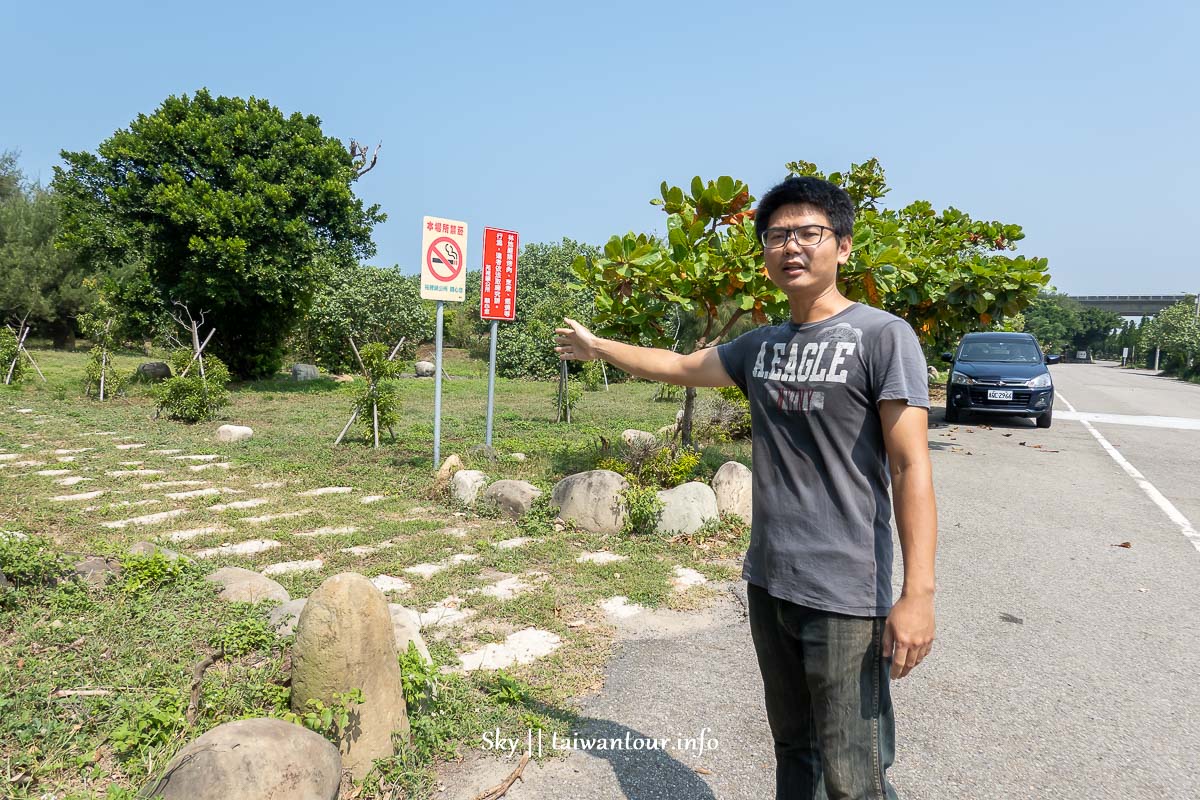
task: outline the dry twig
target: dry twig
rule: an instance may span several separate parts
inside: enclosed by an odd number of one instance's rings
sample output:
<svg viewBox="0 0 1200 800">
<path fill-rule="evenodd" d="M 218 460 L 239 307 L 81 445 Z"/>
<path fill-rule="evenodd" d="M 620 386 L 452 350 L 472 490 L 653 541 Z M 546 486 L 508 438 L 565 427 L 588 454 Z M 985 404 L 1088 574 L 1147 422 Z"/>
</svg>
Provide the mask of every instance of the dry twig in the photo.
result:
<svg viewBox="0 0 1200 800">
<path fill-rule="evenodd" d="M 206 670 L 225 655 L 223 648 L 197 662 L 193 668 L 192 677 L 193 677 L 189 702 L 186 714 L 186 718 L 189 724 L 193 724 L 199 711 L 200 697 L 203 678 Z"/>
<path fill-rule="evenodd" d="M 532 758 L 529 752 L 523 755 L 519 764 L 515 770 L 503 781 L 495 786 L 476 796 L 473 800 L 498 800 L 505 795 L 511 786 L 518 780 L 523 780 L 521 773 Z"/>
</svg>

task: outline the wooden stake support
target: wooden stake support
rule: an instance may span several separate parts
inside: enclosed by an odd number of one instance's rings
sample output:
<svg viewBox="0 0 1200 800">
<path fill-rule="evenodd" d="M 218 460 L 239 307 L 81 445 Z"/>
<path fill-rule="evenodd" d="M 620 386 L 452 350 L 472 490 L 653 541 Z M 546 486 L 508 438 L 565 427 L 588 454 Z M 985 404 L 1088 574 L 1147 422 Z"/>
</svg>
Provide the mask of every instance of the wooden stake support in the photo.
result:
<svg viewBox="0 0 1200 800">
<path fill-rule="evenodd" d="M 369 373 L 362 359 L 352 335 L 349 341 L 363 376 L 368 382 L 368 391 L 374 399 L 376 384 L 375 379 Z M 380 432 L 378 406 L 377 402 L 373 399 L 372 403 L 373 431 L 373 446 L 376 450 L 380 445 Z M 355 409 L 344 427 L 335 440 L 334 445 L 336 446 L 340 444 L 358 417 L 359 410 Z M 392 362 L 405 342 L 406 337 L 402 337 L 388 356 L 387 361 Z M 394 431 L 389 424 L 388 428 L 392 441 L 396 439 Z"/>
<path fill-rule="evenodd" d="M 18 329 L 13 332 L 17 339 L 17 349 L 12 362 L 9 367 L 4 383 L 10 385 L 18 362 L 22 353 L 28 359 L 43 382 L 48 382 L 36 361 L 24 346 L 32 327 L 26 324 L 28 314 L 18 322 Z M 11 332 L 11 326 L 7 326 Z"/>
</svg>

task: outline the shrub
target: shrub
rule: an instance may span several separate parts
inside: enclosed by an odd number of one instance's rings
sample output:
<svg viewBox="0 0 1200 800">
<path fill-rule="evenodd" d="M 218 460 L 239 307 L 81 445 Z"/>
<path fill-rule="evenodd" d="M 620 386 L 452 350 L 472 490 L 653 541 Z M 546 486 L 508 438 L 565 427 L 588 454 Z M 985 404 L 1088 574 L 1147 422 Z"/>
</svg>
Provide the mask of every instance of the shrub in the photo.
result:
<svg viewBox="0 0 1200 800">
<path fill-rule="evenodd" d="M 726 441 L 750 437 L 751 430 L 751 417 L 749 401 L 738 387 L 719 387 L 703 404 L 699 414 L 697 433 L 699 437 L 715 441 Z"/>
<path fill-rule="evenodd" d="M 588 391 L 598 391 L 604 384 L 604 365 L 599 361 L 590 361 L 582 364 L 580 370 L 580 374 L 584 387 Z"/>
<path fill-rule="evenodd" d="M 358 365 L 348 341 L 352 335 L 358 342 L 370 341 L 385 342 L 389 351 L 403 336 L 405 343 L 397 357 L 400 361 L 412 360 L 418 345 L 433 340 L 435 317 L 430 305 L 422 301 L 419 294 L 419 277 L 401 275 L 398 269 L 358 266 L 340 272 L 316 293 L 310 310 L 296 331 L 292 344 L 300 355 L 331 372 L 354 372 Z"/>
<path fill-rule="evenodd" d="M 621 474 L 634 483 L 656 488 L 673 488 L 691 479 L 701 461 L 701 455 L 694 450 L 673 445 L 664 446 L 658 443 L 624 445 L 617 454 L 601 458 L 596 465 L 596 469 L 607 469 Z"/>
<path fill-rule="evenodd" d="M 554 405 L 558 411 L 560 420 L 565 420 L 568 416 L 567 412 L 574 410 L 582 399 L 583 392 L 576 382 L 568 380 L 565 395 L 561 393 L 557 384 L 551 396 Z"/>
<path fill-rule="evenodd" d="M 157 413 L 164 413 L 168 418 L 192 423 L 213 418 L 219 410 L 229 403 L 228 383 L 230 379 L 229 371 L 220 360 L 212 356 L 203 356 L 204 376 L 200 375 L 200 364 L 193 364 L 185 377 L 180 375 L 190 362 L 192 355 L 191 350 L 181 349 L 171 353 L 170 361 L 174 377 L 169 378 L 151 390 L 157 404 Z"/>
<path fill-rule="evenodd" d="M 269 650 L 277 641 L 277 637 L 266 620 L 258 616 L 250 615 L 223 627 L 210 641 L 211 646 L 221 649 L 227 656 L 237 657 L 253 652 Z"/>
<path fill-rule="evenodd" d="M 83 383 L 85 395 L 89 397 L 94 395 L 99 398 L 101 377 L 103 373 L 104 381 L 105 397 L 108 398 L 123 392 L 130 376 L 117 371 L 111 358 L 101 346 L 91 348 L 89 359 L 85 367 Z"/>
<path fill-rule="evenodd" d="M 340 745 L 343 732 L 350 727 L 351 717 L 355 712 L 358 705 L 363 704 L 365 700 L 362 689 L 354 688 L 344 693 L 334 693 L 331 703 L 327 705 L 319 698 L 310 698 L 306 703 L 305 709 L 300 715 L 287 710 L 278 714 L 279 718 L 292 723 L 300 725 L 323 736 L 335 745 Z"/>
<path fill-rule="evenodd" d="M 175 689 L 164 689 L 149 697 L 135 700 L 123 698 L 117 702 L 117 706 L 124 718 L 109 734 L 113 749 L 118 755 L 127 756 L 134 755 L 146 749 L 168 743 L 176 733 L 182 730 L 187 724 L 184 714 L 185 702 L 182 693 Z"/>
<path fill-rule="evenodd" d="M 621 500 L 626 512 L 625 522 L 622 533 L 628 535 L 650 534 L 655 531 L 663 513 L 664 505 L 657 495 L 655 487 L 633 484 L 621 494 Z"/>
<path fill-rule="evenodd" d="M 401 367 L 399 361 L 388 361 L 389 349 L 381 343 L 371 343 L 360 348 L 359 352 L 366 370 L 366 381 L 356 385 L 353 410 L 358 413 L 357 420 L 365 429 L 367 437 L 374 437 L 374 415 L 377 409 L 379 429 L 383 431 L 397 423 L 399 418 L 395 384 L 390 381 L 400 373 Z"/>
<path fill-rule="evenodd" d="M 436 700 L 441 674 L 437 666 L 423 658 L 417 648 L 415 642 L 409 641 L 407 650 L 399 655 L 402 685 L 407 707 L 414 710 L 428 700 Z"/>
<path fill-rule="evenodd" d="M 13 369 L 12 382 L 16 383 L 24 373 L 25 367 L 23 360 L 19 358 L 18 340 L 13 330 L 6 325 L 0 327 L 0 383 L 8 376 L 10 367 Z M 13 368 L 14 359 L 16 363 Z"/>
<path fill-rule="evenodd" d="M 183 558 L 170 559 L 157 551 L 149 555 L 128 555 L 122 560 L 121 587 L 125 593 L 136 596 L 144 596 L 166 587 L 178 588 L 199 581 L 201 574 L 199 566 Z"/>
<path fill-rule="evenodd" d="M 19 535 L 15 533 L 0 531 L 0 570 L 15 587 L 42 585 L 51 583 L 71 569 L 70 561 L 55 549 L 51 541 L 43 537 Z"/>
</svg>

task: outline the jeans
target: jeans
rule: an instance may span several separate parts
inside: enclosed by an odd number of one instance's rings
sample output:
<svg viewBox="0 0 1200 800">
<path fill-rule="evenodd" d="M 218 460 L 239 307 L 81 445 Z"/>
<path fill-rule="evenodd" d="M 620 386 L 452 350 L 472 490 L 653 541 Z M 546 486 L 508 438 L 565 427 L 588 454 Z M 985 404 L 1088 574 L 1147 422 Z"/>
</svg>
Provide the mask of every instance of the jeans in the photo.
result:
<svg viewBox="0 0 1200 800">
<path fill-rule="evenodd" d="M 776 800 L 897 800 L 897 794 L 885 775 L 894 760 L 895 744 L 894 718 L 889 685 L 890 660 L 880 657 L 885 618 L 852 616 L 812 609 L 770 596 L 762 587 L 748 584 L 748 608 L 751 631 L 764 684 L 766 707 L 777 761 Z"/>
</svg>

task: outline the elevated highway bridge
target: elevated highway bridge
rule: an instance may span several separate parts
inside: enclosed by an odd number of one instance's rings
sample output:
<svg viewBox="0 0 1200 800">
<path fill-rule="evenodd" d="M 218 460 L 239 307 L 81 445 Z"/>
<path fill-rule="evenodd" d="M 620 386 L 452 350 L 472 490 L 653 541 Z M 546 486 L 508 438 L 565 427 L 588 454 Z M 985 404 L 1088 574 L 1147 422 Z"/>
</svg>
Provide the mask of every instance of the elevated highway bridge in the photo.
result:
<svg viewBox="0 0 1200 800">
<path fill-rule="evenodd" d="M 1167 295 L 1103 295 L 1069 296 L 1073 300 L 1084 306 L 1095 307 L 1110 311 L 1122 316 L 1152 316 L 1170 306 L 1188 299 L 1190 296 L 1182 293 Z"/>
</svg>

